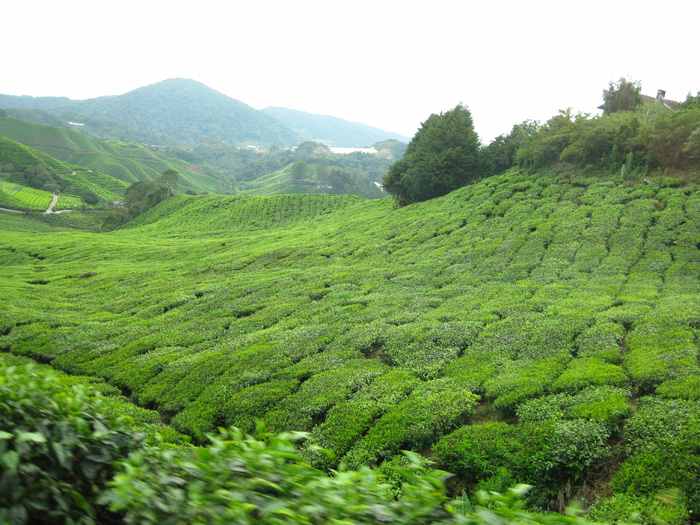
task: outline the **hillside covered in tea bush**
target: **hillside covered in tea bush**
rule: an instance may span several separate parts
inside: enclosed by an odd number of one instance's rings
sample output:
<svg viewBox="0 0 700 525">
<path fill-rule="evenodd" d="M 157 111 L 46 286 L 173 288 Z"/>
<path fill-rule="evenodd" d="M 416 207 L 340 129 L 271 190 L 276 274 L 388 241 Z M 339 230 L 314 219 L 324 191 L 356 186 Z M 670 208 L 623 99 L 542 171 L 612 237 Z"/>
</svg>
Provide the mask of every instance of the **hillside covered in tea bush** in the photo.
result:
<svg viewBox="0 0 700 525">
<path fill-rule="evenodd" d="M 658 496 L 674 492 L 673 523 L 681 523 L 700 513 L 700 373 L 698 339 L 700 327 L 700 194 L 697 185 L 665 177 L 625 182 L 620 175 L 539 172 L 526 174 L 513 170 L 424 203 L 395 209 L 389 199 L 373 200 L 336 196 L 278 196 L 256 197 L 178 196 L 167 200 L 115 232 L 96 234 L 0 214 L 0 260 L 5 270 L 1 282 L 0 347 L 71 373 L 102 378 L 143 407 L 156 410 L 177 430 L 199 440 L 221 425 L 252 431 L 259 420 L 271 431 L 301 430 L 311 433 L 304 455 L 319 468 L 389 464 L 404 448 L 422 453 L 456 476 L 450 482 L 452 491 L 484 489 L 503 491 L 521 481 L 535 485 L 528 502 L 535 507 L 560 510 L 576 497 L 584 500 L 597 520 L 623 519 L 658 504 Z"/>
</svg>

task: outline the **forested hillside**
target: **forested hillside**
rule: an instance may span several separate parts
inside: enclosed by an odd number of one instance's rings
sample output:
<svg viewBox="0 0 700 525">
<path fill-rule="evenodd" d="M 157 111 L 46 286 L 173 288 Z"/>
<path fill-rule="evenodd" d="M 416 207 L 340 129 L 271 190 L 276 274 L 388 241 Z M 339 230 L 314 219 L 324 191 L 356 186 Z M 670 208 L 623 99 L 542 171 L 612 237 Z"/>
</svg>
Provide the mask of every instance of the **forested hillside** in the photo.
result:
<svg viewBox="0 0 700 525">
<path fill-rule="evenodd" d="M 388 199 L 374 201 L 330 196 L 219 197 L 180 196 L 160 204 L 123 229 L 104 235 L 56 228 L 0 214 L 0 262 L 3 266 L 0 346 L 13 354 L 29 356 L 65 371 L 99 377 L 130 395 L 137 404 L 157 410 L 172 426 L 198 440 L 217 427 L 233 425 L 251 432 L 259 419 L 272 431 L 301 430 L 312 433 L 305 454 L 318 467 L 379 465 L 409 448 L 433 459 L 437 466 L 455 474 L 451 490 L 505 490 L 519 481 L 535 485 L 528 502 L 538 507 L 558 510 L 580 497 L 598 520 L 627 519 L 632 511 L 658 515 L 659 495 L 675 490 L 666 500 L 668 522 L 681 523 L 700 513 L 698 441 L 700 437 L 700 318 L 700 193 L 696 184 L 658 177 L 624 181 L 620 175 L 509 171 L 432 200 L 396 210 Z M 315 444 L 331 451 L 318 455 Z"/>
<path fill-rule="evenodd" d="M 122 95 L 101 97 L 85 100 L 73 100 L 63 97 L 21 97 L 0 95 L 0 108 L 44 111 L 65 121 L 72 121 L 84 125 L 83 129 L 97 136 L 161 145 L 180 145 L 211 141 L 233 144 L 249 141 L 264 144 L 292 145 L 298 142 L 296 135 L 273 118 L 241 102 L 226 96 L 196 81 L 185 79 L 171 79 L 133 90 Z"/>
</svg>

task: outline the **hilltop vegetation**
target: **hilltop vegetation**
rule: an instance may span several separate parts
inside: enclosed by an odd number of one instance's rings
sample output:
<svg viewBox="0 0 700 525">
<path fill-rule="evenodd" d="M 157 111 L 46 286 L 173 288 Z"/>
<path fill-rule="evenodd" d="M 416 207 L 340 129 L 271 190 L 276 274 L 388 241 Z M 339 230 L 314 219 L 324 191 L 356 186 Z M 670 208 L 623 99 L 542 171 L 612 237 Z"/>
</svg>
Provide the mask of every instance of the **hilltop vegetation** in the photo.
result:
<svg viewBox="0 0 700 525">
<path fill-rule="evenodd" d="M 219 426 L 233 425 L 250 432 L 259 418 L 271 431 L 302 430 L 331 453 L 318 455 L 310 445 L 303 454 L 317 467 L 383 465 L 388 469 L 403 448 L 423 452 L 456 476 L 452 488 L 504 490 L 520 480 L 535 484 L 529 504 L 559 510 L 574 497 L 585 497 L 599 520 L 627 519 L 634 510 L 648 517 L 658 495 L 675 490 L 669 522 L 681 523 L 700 512 L 697 450 L 700 443 L 698 316 L 700 309 L 700 193 L 696 185 L 665 178 L 625 185 L 619 173 L 591 177 L 510 171 L 427 202 L 395 210 L 389 201 L 327 196 L 230 197 L 178 196 L 158 205 L 125 228 L 105 235 L 64 231 L 59 237 L 47 228 L 0 215 L 0 259 L 6 271 L 0 285 L 5 307 L 0 322 L 0 344 L 14 354 L 31 356 L 66 371 L 99 377 L 129 393 L 138 404 L 157 409 L 176 429 L 198 439 Z"/>
</svg>

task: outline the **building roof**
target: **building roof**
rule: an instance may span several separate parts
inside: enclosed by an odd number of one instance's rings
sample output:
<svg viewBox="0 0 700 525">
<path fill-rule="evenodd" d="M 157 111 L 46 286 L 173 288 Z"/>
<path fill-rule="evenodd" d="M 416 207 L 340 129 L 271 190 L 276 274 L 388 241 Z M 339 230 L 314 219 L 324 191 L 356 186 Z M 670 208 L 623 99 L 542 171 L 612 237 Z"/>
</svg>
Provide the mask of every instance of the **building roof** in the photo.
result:
<svg viewBox="0 0 700 525">
<path fill-rule="evenodd" d="M 642 94 L 641 96 L 642 102 L 650 103 L 661 102 L 669 109 L 676 109 L 680 106 L 680 102 L 668 99 L 667 98 L 659 99 L 656 97 L 651 96 Z"/>
</svg>

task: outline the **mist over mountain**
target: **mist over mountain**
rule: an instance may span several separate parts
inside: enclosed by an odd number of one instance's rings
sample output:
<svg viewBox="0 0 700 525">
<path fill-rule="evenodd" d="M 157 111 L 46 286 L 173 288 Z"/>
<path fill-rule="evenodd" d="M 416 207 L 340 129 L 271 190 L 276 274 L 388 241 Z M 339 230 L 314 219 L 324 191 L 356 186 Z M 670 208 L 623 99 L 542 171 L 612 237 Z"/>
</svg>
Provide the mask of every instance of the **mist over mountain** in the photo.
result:
<svg viewBox="0 0 700 525">
<path fill-rule="evenodd" d="M 363 147 L 382 141 L 393 139 L 408 143 L 408 138 L 399 134 L 390 132 L 363 124 L 344 120 L 333 116 L 314 114 L 282 107 L 269 107 L 262 110 L 267 114 L 273 117 L 306 140 L 319 141 L 333 146 L 344 147 Z"/>
<path fill-rule="evenodd" d="M 217 91 L 197 81 L 186 79 L 169 79 L 133 90 L 121 95 L 100 97 L 83 100 L 74 100 L 64 97 L 39 97 L 0 95 L 0 107 L 17 118 L 43 124 L 73 126 L 101 138 L 116 138 L 156 145 L 175 146 L 188 146 L 204 143 L 220 143 L 233 145 L 250 144 L 266 146 L 293 146 L 311 138 L 334 146 L 359 147 L 390 139 L 407 140 L 404 136 L 329 116 L 311 114 L 284 108 L 268 108 L 261 111 Z"/>
</svg>

